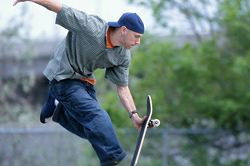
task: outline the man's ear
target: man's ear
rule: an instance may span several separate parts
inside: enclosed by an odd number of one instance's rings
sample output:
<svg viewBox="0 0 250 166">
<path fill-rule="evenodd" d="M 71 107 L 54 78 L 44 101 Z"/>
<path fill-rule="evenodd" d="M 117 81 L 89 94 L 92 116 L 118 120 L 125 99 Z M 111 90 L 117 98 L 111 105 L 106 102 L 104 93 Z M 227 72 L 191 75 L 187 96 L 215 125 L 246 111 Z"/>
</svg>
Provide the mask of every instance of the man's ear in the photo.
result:
<svg viewBox="0 0 250 166">
<path fill-rule="evenodd" d="M 126 33 L 127 29 L 125 26 L 122 26 L 120 29 L 120 31 L 122 35 Z"/>
</svg>

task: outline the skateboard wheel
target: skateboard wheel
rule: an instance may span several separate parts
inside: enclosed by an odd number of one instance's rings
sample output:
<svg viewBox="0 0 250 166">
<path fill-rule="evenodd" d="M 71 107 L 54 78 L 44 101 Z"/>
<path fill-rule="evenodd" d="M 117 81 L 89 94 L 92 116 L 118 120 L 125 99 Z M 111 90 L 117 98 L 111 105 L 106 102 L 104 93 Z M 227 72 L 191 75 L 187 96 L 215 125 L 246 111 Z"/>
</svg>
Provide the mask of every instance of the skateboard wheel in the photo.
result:
<svg viewBox="0 0 250 166">
<path fill-rule="evenodd" d="M 152 120 L 152 122 L 154 127 L 158 127 L 160 124 L 160 120 L 159 119 L 156 119 Z"/>
</svg>

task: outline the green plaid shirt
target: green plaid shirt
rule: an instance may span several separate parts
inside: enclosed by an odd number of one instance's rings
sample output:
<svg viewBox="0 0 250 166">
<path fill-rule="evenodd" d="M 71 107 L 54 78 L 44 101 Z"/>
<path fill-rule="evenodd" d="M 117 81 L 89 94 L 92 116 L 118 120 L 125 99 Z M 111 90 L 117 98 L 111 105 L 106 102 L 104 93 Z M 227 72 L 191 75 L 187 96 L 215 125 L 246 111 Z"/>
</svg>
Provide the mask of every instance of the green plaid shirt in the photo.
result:
<svg viewBox="0 0 250 166">
<path fill-rule="evenodd" d="M 117 85 L 124 86 L 128 86 L 128 81 L 129 69 L 131 57 L 130 51 L 125 49 L 124 46 L 107 49 L 107 31 L 109 26 L 106 21 L 97 16 L 93 15 L 89 15 L 83 12 L 69 7 L 63 4 L 63 7 L 59 13 L 57 14 L 56 23 L 57 24 L 69 30 L 66 38 L 58 45 L 53 54 L 46 68 L 43 73 L 50 81 L 54 79 L 58 81 L 65 79 L 80 79 L 84 78 L 95 79 L 93 72 L 98 68 L 102 69 L 106 69 L 105 76 L 107 78 L 113 83 Z"/>
</svg>

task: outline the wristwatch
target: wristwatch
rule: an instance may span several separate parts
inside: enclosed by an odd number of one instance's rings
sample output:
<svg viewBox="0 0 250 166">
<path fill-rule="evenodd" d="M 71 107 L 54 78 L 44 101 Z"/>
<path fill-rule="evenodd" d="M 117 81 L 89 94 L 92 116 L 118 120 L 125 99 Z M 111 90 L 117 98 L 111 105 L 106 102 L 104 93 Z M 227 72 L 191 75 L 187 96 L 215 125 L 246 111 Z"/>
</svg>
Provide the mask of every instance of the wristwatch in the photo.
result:
<svg viewBox="0 0 250 166">
<path fill-rule="evenodd" d="M 138 113 L 136 110 L 134 111 L 133 111 L 129 113 L 129 117 L 131 118 L 133 114 Z"/>
</svg>

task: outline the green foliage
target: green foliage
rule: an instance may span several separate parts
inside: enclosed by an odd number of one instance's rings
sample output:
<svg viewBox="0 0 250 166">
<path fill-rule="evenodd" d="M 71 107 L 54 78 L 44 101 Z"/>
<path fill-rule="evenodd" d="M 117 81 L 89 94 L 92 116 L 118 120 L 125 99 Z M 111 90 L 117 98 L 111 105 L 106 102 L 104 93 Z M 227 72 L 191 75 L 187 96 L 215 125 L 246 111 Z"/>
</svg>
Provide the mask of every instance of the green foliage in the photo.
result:
<svg viewBox="0 0 250 166">
<path fill-rule="evenodd" d="M 227 47 L 227 52 L 229 52 L 232 54 L 236 54 L 240 55 L 249 54 L 250 41 L 249 12 L 249 2 L 246 0 L 226 0 L 221 2 L 220 7 L 218 11 L 218 15 L 221 21 L 220 20 L 219 24 L 227 39 L 226 43 Z"/>
<path fill-rule="evenodd" d="M 168 122 L 177 127 L 186 127 L 194 125 L 199 125 L 200 127 L 225 128 L 235 129 L 238 128 L 247 128 L 250 119 L 249 110 L 249 91 L 245 91 L 248 87 L 247 76 L 247 68 L 249 56 L 244 56 L 232 55 L 228 56 L 222 53 L 221 48 L 218 47 L 216 41 L 212 40 L 203 42 L 198 47 L 187 44 L 180 49 L 172 44 L 165 41 L 148 43 L 143 42 L 143 46 L 138 49 L 132 61 L 131 70 L 131 75 L 137 78 L 136 84 L 133 85 L 131 91 L 141 97 L 136 97 L 136 103 L 142 105 L 146 103 L 141 101 L 143 95 L 152 94 L 155 112 L 155 117 L 160 117 L 164 122 Z"/>
<path fill-rule="evenodd" d="M 129 124 L 130 128 L 132 124 L 131 121 L 128 116 L 127 112 L 123 106 L 122 105 L 120 101 L 116 91 L 113 90 L 106 94 L 105 95 L 105 99 L 103 103 L 102 102 L 102 107 L 106 110 L 111 117 L 113 124 L 115 124 L 115 126 L 122 128 L 127 128 Z"/>
<path fill-rule="evenodd" d="M 245 0 L 205 1 L 189 1 L 183 0 L 179 1 L 173 0 L 148 1 L 130 0 L 130 2 L 139 3 L 153 10 L 156 21 L 160 23 L 169 21 L 170 7 L 179 11 L 179 14 L 184 16 L 190 25 L 192 31 L 198 40 L 199 44 L 186 43 L 184 46 L 178 47 L 172 43 L 162 40 L 155 40 L 151 37 L 144 39 L 132 60 L 131 74 L 136 78 L 136 82 L 132 87 L 132 92 L 143 96 L 147 94 L 152 94 L 155 112 L 155 117 L 160 117 L 164 124 L 169 123 L 167 127 L 196 127 L 215 128 L 238 129 L 247 129 L 250 124 L 250 105 L 249 76 L 250 67 L 249 65 L 250 53 L 249 45 L 250 41 L 249 15 L 248 2 Z M 198 30 L 203 24 L 208 25 L 210 34 L 210 39 L 206 40 L 202 40 L 201 35 Z M 215 2 L 217 8 L 213 7 L 213 12 L 207 12 Z M 142 105 L 146 103 L 140 103 L 137 98 L 136 102 Z M 203 9 L 198 7 L 203 5 Z"/>
<path fill-rule="evenodd" d="M 187 0 L 160 0 L 156 1 L 152 0 L 127 0 L 131 3 L 135 3 L 146 7 L 152 10 L 153 16 L 157 24 L 161 26 L 172 30 L 172 32 L 180 34 L 186 33 L 190 34 L 190 32 L 193 33 L 198 41 L 201 41 L 201 36 L 200 32 L 204 31 L 205 32 L 209 32 L 213 34 L 217 27 L 217 16 L 213 12 L 214 8 L 216 8 L 217 2 L 214 0 L 207 1 L 201 0 L 193 0 L 195 1 Z M 174 24 L 171 23 L 174 22 Z"/>
</svg>

